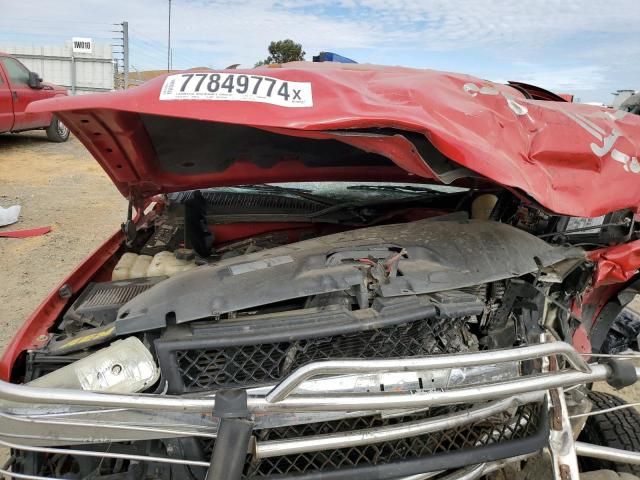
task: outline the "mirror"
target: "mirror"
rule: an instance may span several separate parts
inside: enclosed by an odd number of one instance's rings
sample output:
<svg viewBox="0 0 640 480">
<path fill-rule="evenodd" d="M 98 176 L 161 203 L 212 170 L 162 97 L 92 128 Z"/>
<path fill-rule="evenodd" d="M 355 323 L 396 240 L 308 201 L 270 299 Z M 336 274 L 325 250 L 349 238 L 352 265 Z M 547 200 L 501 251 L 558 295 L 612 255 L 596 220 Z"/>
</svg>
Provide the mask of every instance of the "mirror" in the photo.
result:
<svg viewBox="0 0 640 480">
<path fill-rule="evenodd" d="M 39 89 L 43 88 L 42 83 L 41 85 L 42 79 L 38 74 L 34 72 L 29 72 L 29 78 L 28 83 L 29 87 L 30 87 L 34 89 Z"/>
</svg>

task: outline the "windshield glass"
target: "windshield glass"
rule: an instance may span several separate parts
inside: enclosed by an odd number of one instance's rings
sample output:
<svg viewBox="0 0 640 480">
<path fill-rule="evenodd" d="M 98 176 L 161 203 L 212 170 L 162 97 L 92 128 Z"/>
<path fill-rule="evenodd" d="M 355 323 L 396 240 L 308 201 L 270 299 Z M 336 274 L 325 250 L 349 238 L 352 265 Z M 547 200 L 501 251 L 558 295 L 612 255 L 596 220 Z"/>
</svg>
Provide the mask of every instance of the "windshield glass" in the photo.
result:
<svg viewBox="0 0 640 480">
<path fill-rule="evenodd" d="M 415 196 L 423 196 L 431 192 L 435 194 L 442 193 L 453 193 L 466 192 L 467 188 L 416 183 L 365 182 L 290 182 L 267 184 L 278 188 L 289 189 L 293 191 L 301 191 L 318 196 L 341 201 L 389 198 L 405 198 Z"/>
</svg>

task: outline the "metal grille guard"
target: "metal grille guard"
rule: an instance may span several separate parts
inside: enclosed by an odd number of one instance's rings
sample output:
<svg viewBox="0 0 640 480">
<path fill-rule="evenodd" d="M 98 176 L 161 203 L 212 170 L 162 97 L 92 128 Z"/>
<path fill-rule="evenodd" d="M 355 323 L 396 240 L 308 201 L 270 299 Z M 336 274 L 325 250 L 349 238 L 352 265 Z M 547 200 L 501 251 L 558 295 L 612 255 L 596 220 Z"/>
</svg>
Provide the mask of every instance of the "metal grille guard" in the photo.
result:
<svg viewBox="0 0 640 480">
<path fill-rule="evenodd" d="M 265 396 L 249 396 L 248 407 L 252 413 L 282 412 L 349 411 L 421 408 L 440 405 L 485 401 L 520 394 L 605 380 L 613 374 L 608 365 L 588 365 L 569 343 L 555 342 L 517 348 L 494 350 L 485 352 L 430 356 L 388 360 L 366 360 L 318 361 L 295 370 Z M 319 375 L 439 369 L 466 366 L 492 365 L 501 363 L 545 358 L 553 355 L 563 356 L 573 368 L 560 371 L 522 377 L 502 382 L 438 391 L 424 391 L 407 393 L 385 392 L 348 395 L 292 395 L 293 391 L 305 381 Z M 140 394 L 112 394 L 64 389 L 31 387 L 0 381 L 0 400 L 31 407 L 35 405 L 71 405 L 87 407 L 122 408 L 141 410 L 206 413 L 211 413 L 215 405 L 215 395 L 201 396 L 175 396 Z"/>
<path fill-rule="evenodd" d="M 545 391 L 611 379 L 615 370 L 607 364 L 588 365 L 570 345 L 560 341 L 524 347 L 483 352 L 384 360 L 319 361 L 302 367 L 292 373 L 265 395 L 249 395 L 246 404 L 250 415 L 261 416 L 285 412 L 300 415 L 321 412 L 359 413 L 422 409 L 434 406 L 494 401 L 452 414 L 392 426 L 341 434 L 252 443 L 250 452 L 258 458 L 362 444 L 407 436 L 424 434 L 454 425 L 462 425 L 524 403 L 540 401 Z M 133 439 L 199 435 L 213 438 L 217 434 L 200 423 L 174 424 L 164 429 L 115 421 L 129 412 L 146 413 L 151 416 L 177 417 L 193 420 L 212 413 L 217 401 L 214 394 L 195 397 L 136 394 L 115 394 L 33 387 L 0 381 L 0 401 L 4 402 L 0 414 L 0 438 L 23 438 L 20 444 L 2 440 L 0 444 L 15 449 L 84 455 L 97 455 L 93 452 L 34 446 L 44 441 L 8 428 L 7 420 L 46 425 L 50 433 L 60 431 L 58 439 L 63 441 L 66 424 L 63 418 L 52 416 L 45 405 L 74 406 L 68 412 L 78 412 L 91 407 L 90 418 L 97 419 L 104 414 L 115 414 L 111 427 L 135 432 Z M 296 389 L 318 376 L 439 369 L 466 366 L 492 365 L 509 362 L 549 358 L 563 357 L 568 368 L 476 385 L 435 391 L 389 392 L 320 395 L 296 394 Z M 596 456 L 640 464 L 639 454 L 577 443 L 575 449 L 579 455 Z M 202 462 L 164 458 L 165 463 L 188 464 L 202 466 Z M 100 430 L 100 422 L 93 422 L 93 429 Z M 136 460 L 159 461 L 151 457 Z M 635 368 L 636 377 L 640 372 L 640 368 Z M 122 438 L 112 438 L 108 441 L 118 441 Z M 130 458 L 125 453 L 120 458 Z"/>
</svg>

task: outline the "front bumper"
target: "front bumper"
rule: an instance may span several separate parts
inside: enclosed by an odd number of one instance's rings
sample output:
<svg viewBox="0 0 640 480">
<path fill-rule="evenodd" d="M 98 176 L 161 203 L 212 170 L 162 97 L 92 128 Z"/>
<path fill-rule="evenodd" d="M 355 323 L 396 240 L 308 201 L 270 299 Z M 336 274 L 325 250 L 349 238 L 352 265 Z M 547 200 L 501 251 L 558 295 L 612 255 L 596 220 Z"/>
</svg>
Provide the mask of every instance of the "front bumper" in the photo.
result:
<svg viewBox="0 0 640 480">
<path fill-rule="evenodd" d="M 215 443 L 211 462 L 195 459 L 160 457 L 133 458 L 127 454 L 111 454 L 134 461 L 170 463 L 207 468 L 236 434 L 228 425 L 241 424 L 251 439 L 246 445 L 246 451 L 254 461 L 360 448 L 407 439 L 425 438 L 438 432 L 450 432 L 459 427 L 476 425 L 484 419 L 529 408 L 528 416 L 518 416 L 516 422 L 531 425 L 523 436 L 516 427 L 507 435 L 488 431 L 483 434 L 484 443 L 477 438 L 460 449 L 410 457 L 403 456 L 398 460 L 371 466 L 369 461 L 316 473 L 324 478 L 370 478 L 375 469 L 376 478 L 394 478 L 518 457 L 540 450 L 548 441 L 547 409 L 542 402 L 547 391 L 611 379 L 616 372 L 607 364 L 588 365 L 569 344 L 555 342 L 505 350 L 387 360 L 354 360 L 314 362 L 293 372 L 275 387 L 238 392 L 191 396 L 115 394 L 33 387 L 0 382 L 0 399 L 4 405 L 0 414 L 0 444 L 18 450 L 108 457 L 107 453 L 78 449 L 56 448 L 51 446 L 166 438 L 195 437 Z M 397 374 L 458 368 L 480 368 L 500 364 L 529 365 L 537 361 L 542 373 L 522 374 L 522 367 L 511 378 L 486 381 L 467 386 L 415 391 L 341 392 L 318 394 L 316 382 L 343 384 L 346 377 L 389 374 Z M 402 417 L 400 421 L 351 431 L 317 432 L 278 438 L 265 437 L 260 431 L 293 425 L 302 426 L 371 416 Z M 410 413 L 436 411 L 441 406 L 464 405 L 449 412 L 406 421 Z M 560 359 L 559 369 L 545 369 L 549 359 Z M 227 453 L 224 460 L 226 476 L 234 456 Z M 247 456 L 242 450 L 235 460 L 244 463 Z M 299 471 L 306 478 L 315 478 L 313 472 Z M 283 472 L 275 469 L 268 476 Z M 501 441 L 490 442 L 492 435 Z M 214 479 L 216 474 L 212 468 L 209 473 Z M 582 447 L 576 451 L 592 452 Z"/>
</svg>

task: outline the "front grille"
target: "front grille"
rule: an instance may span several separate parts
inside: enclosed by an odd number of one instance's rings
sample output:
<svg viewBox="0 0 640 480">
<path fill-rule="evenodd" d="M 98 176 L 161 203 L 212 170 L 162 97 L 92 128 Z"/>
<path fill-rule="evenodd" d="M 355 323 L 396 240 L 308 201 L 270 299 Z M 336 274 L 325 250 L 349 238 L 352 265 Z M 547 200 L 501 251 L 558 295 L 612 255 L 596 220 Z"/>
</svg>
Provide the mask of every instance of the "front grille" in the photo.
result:
<svg viewBox="0 0 640 480">
<path fill-rule="evenodd" d="M 468 335 L 464 326 L 466 318 L 452 319 L 427 319 L 365 331 L 327 337 L 286 342 L 225 347 L 216 349 L 198 350 L 175 350 L 176 362 L 186 391 L 208 390 L 237 387 L 248 388 L 277 382 L 293 370 L 303 365 L 317 360 L 332 359 L 391 358 L 462 352 L 469 349 L 467 345 Z"/>
<path fill-rule="evenodd" d="M 89 284 L 75 301 L 65 314 L 59 327 L 64 330 L 69 329 L 76 331 L 81 325 L 85 324 L 96 327 L 112 322 L 116 319 L 118 309 L 127 302 L 149 289 L 165 277 L 152 277 L 150 278 L 143 278 L 129 279 L 110 282 L 93 283 Z"/>
<path fill-rule="evenodd" d="M 288 474 L 306 473 L 351 467 L 362 465 L 376 465 L 465 449 L 526 438 L 533 435 L 539 427 L 538 422 L 541 404 L 528 404 L 516 408 L 509 414 L 502 414 L 468 425 L 416 437 L 346 448 L 305 453 L 261 459 L 254 459 L 248 455 L 244 469 L 244 478 L 250 478 Z M 470 406 L 447 406 L 432 409 L 428 412 L 385 419 L 375 416 L 362 417 L 260 430 L 254 431 L 257 441 L 275 440 L 354 431 L 367 428 L 374 428 L 432 417 L 468 408 Z M 215 446 L 215 440 L 202 439 L 202 447 L 207 456 Z"/>
<path fill-rule="evenodd" d="M 85 298 L 81 308 L 88 309 L 116 305 L 121 305 L 153 286 L 153 283 L 149 282 L 128 283 L 120 282 L 125 284 L 113 283 L 109 282 L 104 284 L 95 284 L 95 288 L 91 290 L 89 295 Z"/>
</svg>

